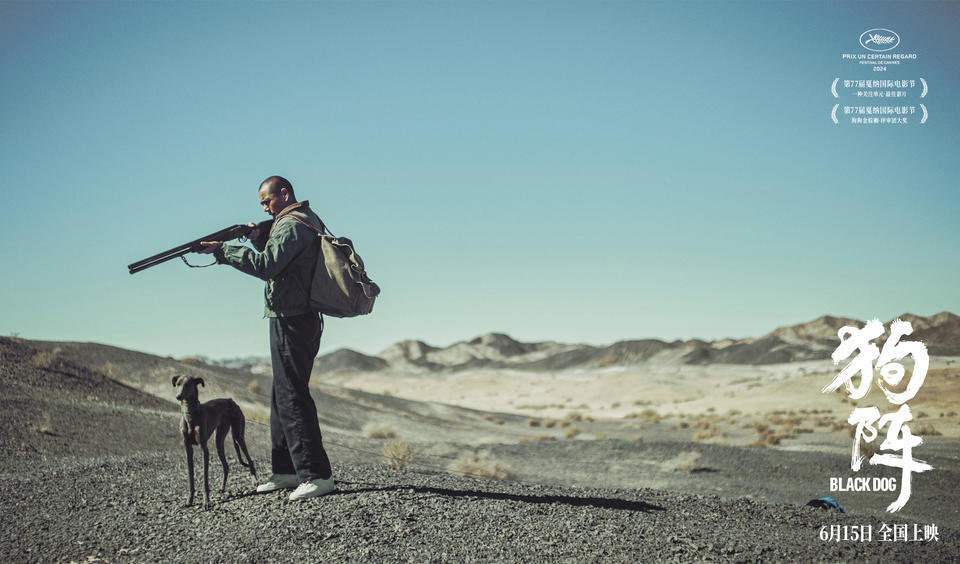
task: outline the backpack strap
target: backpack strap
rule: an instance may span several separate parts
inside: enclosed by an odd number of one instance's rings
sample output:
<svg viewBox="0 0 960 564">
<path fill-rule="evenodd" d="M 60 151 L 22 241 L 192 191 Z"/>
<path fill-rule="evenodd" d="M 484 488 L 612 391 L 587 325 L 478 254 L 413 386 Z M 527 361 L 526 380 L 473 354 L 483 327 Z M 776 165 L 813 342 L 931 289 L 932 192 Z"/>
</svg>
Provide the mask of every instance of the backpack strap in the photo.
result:
<svg viewBox="0 0 960 564">
<path fill-rule="evenodd" d="M 329 230 L 321 219 L 320 221 L 321 225 L 320 229 L 316 228 L 313 224 L 307 221 L 306 217 L 294 212 L 292 212 L 285 215 L 284 217 L 290 217 L 296 220 L 305 225 L 319 235 L 328 234 L 335 237 Z"/>
</svg>

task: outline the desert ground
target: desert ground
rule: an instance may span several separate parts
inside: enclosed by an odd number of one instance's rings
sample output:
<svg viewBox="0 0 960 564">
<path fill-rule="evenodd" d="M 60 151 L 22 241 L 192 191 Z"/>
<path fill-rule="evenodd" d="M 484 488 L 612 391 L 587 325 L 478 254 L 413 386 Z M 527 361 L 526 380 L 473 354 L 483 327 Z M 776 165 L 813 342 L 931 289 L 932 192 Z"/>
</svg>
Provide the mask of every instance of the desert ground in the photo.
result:
<svg viewBox="0 0 960 564">
<path fill-rule="evenodd" d="M 355 374 L 315 380 L 314 395 L 339 488 L 335 495 L 293 504 L 282 493 L 251 495 L 249 479 L 228 448 L 231 471 L 226 492 L 217 493 L 222 471 L 214 455 L 211 467 L 212 508 L 186 507 L 186 464 L 177 430 L 178 412 L 169 378 L 178 373 L 204 377 L 201 400 L 233 396 L 247 413 L 247 439 L 260 476 L 269 474 L 267 412 L 269 376 L 139 353 L 92 343 L 59 343 L 0 338 L 0 448 L 3 452 L 0 560 L 7 562 L 44 561 L 350 560 L 405 561 L 854 561 L 957 561 L 960 557 L 958 398 L 960 371 L 954 357 L 935 357 L 921 392 L 911 402 L 913 430 L 925 440 L 913 453 L 935 470 L 913 475 L 911 501 L 897 514 L 884 511 L 897 492 L 830 492 L 831 476 L 900 477 L 894 468 L 867 465 L 856 475 L 850 471 L 851 435 L 845 420 L 854 405 L 840 393 L 820 393 L 837 369 L 828 361 L 763 365 L 654 366 L 547 372 L 477 370 L 451 374 Z M 848 513 L 844 514 L 804 506 L 808 500 L 830 494 Z M 906 539 L 882 538 L 894 526 L 909 533 Z M 886 398 L 869 396 L 859 403 L 872 402 L 887 413 Z M 869 543 L 850 539 L 866 528 L 873 534 Z M 820 540 L 834 530 L 848 540 Z"/>
</svg>

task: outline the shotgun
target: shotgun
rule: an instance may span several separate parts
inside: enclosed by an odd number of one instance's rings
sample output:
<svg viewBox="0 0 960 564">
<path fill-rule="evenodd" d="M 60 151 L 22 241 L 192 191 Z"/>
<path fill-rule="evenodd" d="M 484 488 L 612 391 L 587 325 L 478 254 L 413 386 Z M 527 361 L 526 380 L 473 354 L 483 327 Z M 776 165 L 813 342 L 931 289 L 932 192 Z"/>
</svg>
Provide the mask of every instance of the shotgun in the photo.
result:
<svg viewBox="0 0 960 564">
<path fill-rule="evenodd" d="M 253 243 L 258 250 L 262 250 L 268 236 L 273 220 L 271 219 L 252 226 L 248 224 L 237 224 L 194 240 L 128 265 L 129 274 L 133 274 L 169 260 L 182 256 L 188 253 L 198 251 L 201 247 L 200 242 L 224 242 L 248 236 L 254 229 L 259 229 L 259 235 Z"/>
</svg>

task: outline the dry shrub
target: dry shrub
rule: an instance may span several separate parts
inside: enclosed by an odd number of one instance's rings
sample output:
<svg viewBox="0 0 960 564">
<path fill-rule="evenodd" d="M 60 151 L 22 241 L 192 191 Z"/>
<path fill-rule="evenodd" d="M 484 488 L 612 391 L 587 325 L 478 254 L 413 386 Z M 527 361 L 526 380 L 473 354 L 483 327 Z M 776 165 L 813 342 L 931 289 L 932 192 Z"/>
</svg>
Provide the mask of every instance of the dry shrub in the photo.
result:
<svg viewBox="0 0 960 564">
<path fill-rule="evenodd" d="M 680 453 L 676 456 L 661 463 L 661 470 L 669 472 L 676 472 L 681 471 L 689 473 L 695 469 L 701 457 L 701 453 L 694 451 L 685 451 Z"/>
<path fill-rule="evenodd" d="M 51 412 L 45 411 L 42 416 L 41 421 L 37 429 L 41 433 L 51 435 L 55 435 L 54 429 L 50 413 Z"/>
<path fill-rule="evenodd" d="M 644 436 L 642 434 L 638 434 L 634 436 L 633 440 L 636 441 L 642 441 L 644 440 Z"/>
<path fill-rule="evenodd" d="M 603 432 L 597 432 L 599 433 L 595 433 L 595 438 L 598 439 L 605 439 L 607 436 L 607 434 Z"/>
<path fill-rule="evenodd" d="M 555 420 L 551 419 L 544 419 L 543 423 L 544 427 L 549 428 L 554 428 L 557 422 Z"/>
<path fill-rule="evenodd" d="M 690 426 L 689 422 L 685 421 L 680 421 L 675 427 L 675 428 L 680 429 L 686 429 L 690 427 Z"/>
<path fill-rule="evenodd" d="M 55 365 L 60 349 L 56 348 L 50 351 L 39 351 L 33 355 L 30 361 L 31 365 L 37 368 L 44 369 L 49 369 Z"/>
<path fill-rule="evenodd" d="M 565 439 L 572 439 L 579 435 L 582 431 L 576 427 L 570 427 L 565 434 Z"/>
<path fill-rule="evenodd" d="M 756 440 L 749 445 L 762 447 L 774 445 L 778 445 L 782 439 L 789 437 L 785 434 L 777 434 L 773 428 L 766 424 L 760 423 L 755 423 L 754 428 L 758 436 Z"/>
<path fill-rule="evenodd" d="M 641 419 L 647 421 L 655 422 L 659 422 L 663 417 L 656 411 L 650 408 L 646 408 L 640 412 L 637 412 L 626 415 L 624 418 L 629 419 Z"/>
<path fill-rule="evenodd" d="M 259 381 L 255 379 L 251 380 L 247 387 L 249 392 L 256 394 L 261 394 L 262 389 Z"/>
<path fill-rule="evenodd" d="M 448 471 L 461 475 L 478 478 L 495 479 L 499 480 L 511 478 L 511 473 L 508 467 L 488 450 L 479 451 L 462 451 L 448 466 Z"/>
<path fill-rule="evenodd" d="M 528 418 L 526 422 L 529 427 L 539 427 L 541 424 L 540 420 L 532 418 Z"/>
<path fill-rule="evenodd" d="M 113 377 L 113 366 L 110 361 L 106 361 L 102 367 L 99 370 L 100 373 L 108 377 Z"/>
<path fill-rule="evenodd" d="M 706 442 L 712 439 L 717 438 L 723 437 L 723 435 L 719 428 L 713 427 L 712 428 L 705 430 L 697 432 L 693 437 L 693 441 L 698 442 Z"/>
<path fill-rule="evenodd" d="M 380 439 L 391 439 L 397 436 L 395 432 L 385 424 L 370 422 L 365 424 L 362 431 L 366 437 Z"/>
<path fill-rule="evenodd" d="M 538 435 L 533 438 L 534 441 L 538 442 L 546 440 L 557 440 L 557 437 L 550 435 Z"/>
<path fill-rule="evenodd" d="M 912 430 L 913 434 L 923 436 L 939 436 L 943 434 L 935 428 L 931 423 L 925 422 L 917 426 L 916 430 Z"/>
<path fill-rule="evenodd" d="M 409 443 L 398 438 L 393 438 L 384 445 L 383 452 L 383 461 L 392 465 L 396 470 L 403 470 L 414 458 L 416 453 Z"/>
<path fill-rule="evenodd" d="M 491 414 L 487 413 L 488 414 L 484 414 L 483 419 L 489 422 L 497 425 L 501 425 L 504 424 L 504 420 L 502 419 L 497 418 Z"/>
</svg>

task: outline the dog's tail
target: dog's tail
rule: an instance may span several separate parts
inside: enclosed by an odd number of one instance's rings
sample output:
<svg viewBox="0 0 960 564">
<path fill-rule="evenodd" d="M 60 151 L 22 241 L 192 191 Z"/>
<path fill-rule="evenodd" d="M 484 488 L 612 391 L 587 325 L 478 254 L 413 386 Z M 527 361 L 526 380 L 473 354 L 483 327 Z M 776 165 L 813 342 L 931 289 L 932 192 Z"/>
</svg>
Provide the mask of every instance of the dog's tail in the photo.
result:
<svg viewBox="0 0 960 564">
<path fill-rule="evenodd" d="M 238 441 L 234 438 L 234 444 L 237 454 L 237 458 L 239 463 L 244 467 L 251 468 L 251 461 L 249 460 L 245 462 L 241 455 L 241 450 Z"/>
<path fill-rule="evenodd" d="M 245 418 L 239 406 L 235 406 L 236 410 L 232 432 L 232 437 L 237 456 L 238 461 L 243 467 L 252 468 L 252 461 L 248 452 L 246 455 L 247 461 L 245 462 L 241 454 L 241 450 L 246 451 L 245 442 L 242 445 L 241 441 L 244 441 L 245 427 Z"/>
</svg>

